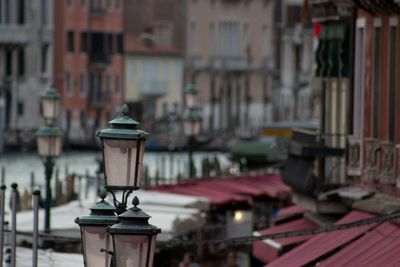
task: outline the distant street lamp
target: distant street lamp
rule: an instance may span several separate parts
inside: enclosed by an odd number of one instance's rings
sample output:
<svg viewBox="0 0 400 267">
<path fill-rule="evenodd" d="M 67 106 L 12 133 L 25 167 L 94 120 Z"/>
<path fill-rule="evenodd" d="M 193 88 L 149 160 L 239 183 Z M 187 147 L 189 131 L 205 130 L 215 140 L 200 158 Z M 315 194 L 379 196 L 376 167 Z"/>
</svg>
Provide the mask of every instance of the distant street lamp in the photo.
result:
<svg viewBox="0 0 400 267">
<path fill-rule="evenodd" d="M 138 208 L 139 200 L 135 197 L 132 203 L 134 207 L 127 210 L 127 201 L 130 194 L 140 188 L 141 183 L 144 149 L 144 145 L 148 134 L 136 128 L 140 124 L 128 116 L 129 109 L 125 104 L 121 109 L 121 116 L 111 121 L 111 128 L 101 130 L 97 134 L 102 143 L 105 180 L 105 188 L 112 194 L 114 206 L 104 201 L 105 195 L 101 195 L 102 201 L 98 202 L 91 210 L 91 215 L 80 217 L 76 221 L 81 227 L 81 235 L 86 267 L 98 266 L 125 267 L 152 267 L 155 250 L 156 236 L 162 230 L 148 223 L 150 216 L 145 213 Z M 122 191 L 122 200 L 118 201 L 114 191 Z M 113 216 L 114 210 L 118 215 L 117 219 Z M 110 246 L 110 235 L 113 239 Z M 99 255 L 100 251 L 104 255 Z M 104 233 L 107 228 L 107 234 Z"/>
<path fill-rule="evenodd" d="M 183 118 L 183 126 L 184 134 L 188 137 L 188 141 L 187 145 L 188 149 L 188 160 L 189 178 L 193 178 L 195 176 L 193 156 L 193 149 L 196 136 L 200 133 L 201 127 L 201 123 L 202 119 L 199 108 L 197 107 L 196 96 L 198 92 L 197 88 L 194 84 L 190 84 L 185 88 L 185 92 L 186 108 Z"/>
<path fill-rule="evenodd" d="M 51 185 L 50 183 L 55 163 L 55 158 L 61 154 L 62 146 L 62 132 L 56 125 L 56 120 L 58 115 L 60 100 L 60 96 L 54 89 L 50 88 L 41 96 L 43 118 L 45 119 L 45 126 L 40 127 L 36 134 L 37 140 L 38 154 L 42 159 L 45 168 L 46 186 L 45 218 L 45 225 L 44 229 L 47 234 L 51 231 L 51 217 L 50 213 L 52 200 Z"/>
</svg>

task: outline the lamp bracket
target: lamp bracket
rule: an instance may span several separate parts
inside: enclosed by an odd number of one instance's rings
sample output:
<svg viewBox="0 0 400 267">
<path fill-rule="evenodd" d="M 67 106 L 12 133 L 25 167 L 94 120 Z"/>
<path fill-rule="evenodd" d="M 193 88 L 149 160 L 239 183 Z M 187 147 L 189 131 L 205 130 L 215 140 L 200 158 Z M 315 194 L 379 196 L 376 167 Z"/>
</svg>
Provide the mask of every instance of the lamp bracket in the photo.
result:
<svg viewBox="0 0 400 267">
<path fill-rule="evenodd" d="M 117 198 L 114 192 L 110 189 L 108 189 L 108 193 L 109 191 L 112 196 L 113 200 L 113 203 L 116 208 L 116 213 L 119 215 L 127 211 L 127 202 L 130 195 L 130 194 L 134 191 L 130 189 L 128 190 L 123 190 L 122 196 L 122 200 L 120 202 Z"/>
</svg>

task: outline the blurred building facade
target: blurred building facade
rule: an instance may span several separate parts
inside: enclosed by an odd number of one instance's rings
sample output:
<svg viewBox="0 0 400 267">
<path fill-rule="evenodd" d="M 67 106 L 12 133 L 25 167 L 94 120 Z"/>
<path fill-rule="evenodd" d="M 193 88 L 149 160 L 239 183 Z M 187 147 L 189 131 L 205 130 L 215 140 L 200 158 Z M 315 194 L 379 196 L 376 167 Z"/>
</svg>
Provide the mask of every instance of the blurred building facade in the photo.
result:
<svg viewBox="0 0 400 267">
<path fill-rule="evenodd" d="M 234 134 L 250 130 L 263 122 L 270 121 L 272 112 L 271 99 L 273 76 L 275 69 L 274 55 L 275 51 L 273 30 L 275 1 L 218 1 L 187 1 L 186 30 L 186 52 L 185 67 L 186 83 L 195 83 L 199 88 L 199 96 L 203 110 L 203 129 L 212 132 L 220 132 L 225 131 Z"/>
<path fill-rule="evenodd" d="M 0 4 L 0 123 L 0 150 L 4 149 L 2 144 L 13 145 L 22 145 L 32 143 L 35 139 L 34 132 L 41 123 L 39 102 L 40 94 L 51 84 L 52 54 L 53 47 L 52 42 L 53 19 L 52 14 L 53 1 L 47 0 L 33 0 L 29 1 L 23 0 L 2 0 Z"/>
<path fill-rule="evenodd" d="M 396 103 L 400 96 L 400 82 L 396 74 L 399 68 L 400 56 L 398 52 L 400 5 L 399 1 L 368 1 L 339 0 L 337 1 L 310 1 L 313 11 L 313 22 L 321 27 L 316 54 L 316 79 L 313 89 L 314 93 L 320 95 L 320 130 L 318 135 L 311 137 L 302 133 L 297 134 L 291 145 L 294 149 L 289 148 L 290 157 L 283 175 L 286 183 L 294 189 L 294 201 L 320 216 L 328 214 L 344 214 L 353 208 L 379 214 L 384 214 L 400 208 L 399 196 L 400 162 L 399 144 L 400 138 L 400 120 L 397 115 L 400 107 Z"/>
<path fill-rule="evenodd" d="M 310 87 L 312 58 L 312 32 L 311 23 L 307 23 L 305 29 L 302 24 L 302 1 L 233 1 L 218 0 L 214 1 L 187 1 L 186 30 L 186 46 L 185 73 L 186 83 L 196 83 L 200 90 L 200 96 L 203 108 L 203 129 L 211 132 L 222 131 L 239 134 L 247 134 L 253 130 L 258 129 L 259 125 L 276 120 L 311 120 L 314 116 L 312 106 L 312 95 Z"/>
<path fill-rule="evenodd" d="M 183 60 L 179 51 L 159 44 L 154 41 L 154 35 L 150 33 L 144 33 L 138 38 L 126 34 L 125 53 L 124 59 L 125 65 L 125 78 L 124 82 L 125 94 L 125 102 L 132 106 L 137 119 L 144 123 L 148 123 L 146 129 L 151 130 L 157 130 L 148 122 L 155 122 L 165 118 L 172 111 L 177 112 L 181 102 L 181 90 L 183 78 Z"/>
<path fill-rule="evenodd" d="M 66 143 L 86 145 L 95 143 L 95 131 L 105 125 L 107 121 L 115 116 L 115 112 L 122 101 L 123 95 L 123 0 L 104 1 L 96 0 L 85 0 L 79 1 L 67 0 L 67 1 L 54 1 L 54 65 L 53 72 L 54 85 L 59 91 L 62 96 L 63 114 L 63 125 Z"/>
<path fill-rule="evenodd" d="M 313 36 L 312 27 L 307 8 L 303 6 L 303 0 L 290 1 L 286 0 L 276 1 L 274 25 L 274 31 L 276 35 L 277 42 L 275 42 L 276 48 L 275 60 L 278 73 L 273 88 L 273 108 L 274 120 L 281 121 L 291 121 L 295 120 L 306 121 L 313 120 L 316 116 L 313 109 L 313 97 L 311 89 L 311 85 L 313 54 Z"/>
</svg>

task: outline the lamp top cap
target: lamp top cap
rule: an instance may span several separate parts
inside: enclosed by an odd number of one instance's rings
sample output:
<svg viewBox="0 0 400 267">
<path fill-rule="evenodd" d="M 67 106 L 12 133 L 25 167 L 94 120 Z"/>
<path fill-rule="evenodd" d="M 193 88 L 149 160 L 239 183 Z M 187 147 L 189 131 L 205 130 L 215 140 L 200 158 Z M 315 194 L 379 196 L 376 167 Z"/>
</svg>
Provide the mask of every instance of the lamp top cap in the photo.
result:
<svg viewBox="0 0 400 267">
<path fill-rule="evenodd" d="M 125 104 L 121 107 L 120 112 L 120 117 L 114 119 L 109 122 L 112 126 L 118 128 L 119 126 L 123 126 L 132 128 L 136 129 L 137 127 L 140 123 L 128 116 L 129 112 L 129 108 L 127 104 Z"/>
<path fill-rule="evenodd" d="M 53 88 L 51 87 L 49 88 L 41 94 L 42 99 L 47 99 L 52 100 L 50 99 L 57 100 L 61 98 L 60 94 Z"/>
<path fill-rule="evenodd" d="M 114 119 L 108 123 L 111 124 L 111 128 L 100 130 L 96 135 L 101 138 L 121 139 L 138 140 L 136 139 L 142 140 L 146 140 L 148 134 L 145 132 L 137 129 L 139 122 L 135 121 L 135 120 L 128 116 L 129 110 L 128 106 L 125 103 L 121 108 L 119 117 Z"/>
<path fill-rule="evenodd" d="M 188 94 L 193 94 L 193 95 L 198 93 L 198 88 L 196 84 L 190 84 L 186 85 L 185 89 L 185 93 Z"/>
<path fill-rule="evenodd" d="M 136 207 L 139 205 L 139 199 L 135 196 L 132 201 L 133 207 L 129 209 L 125 212 L 118 216 L 119 223 L 114 225 L 109 228 L 109 233 L 114 234 L 120 234 L 141 235 L 141 234 L 148 235 L 152 235 L 160 233 L 161 231 L 160 229 L 148 223 L 151 216 L 144 212 L 140 208 Z"/>
<path fill-rule="evenodd" d="M 115 213 L 115 207 L 104 200 L 106 198 L 107 192 L 103 190 L 99 192 L 99 196 L 101 200 L 93 205 L 90 209 L 90 215 L 78 217 L 75 221 L 76 223 L 82 225 L 112 225 L 118 222 L 118 219 Z"/>
</svg>

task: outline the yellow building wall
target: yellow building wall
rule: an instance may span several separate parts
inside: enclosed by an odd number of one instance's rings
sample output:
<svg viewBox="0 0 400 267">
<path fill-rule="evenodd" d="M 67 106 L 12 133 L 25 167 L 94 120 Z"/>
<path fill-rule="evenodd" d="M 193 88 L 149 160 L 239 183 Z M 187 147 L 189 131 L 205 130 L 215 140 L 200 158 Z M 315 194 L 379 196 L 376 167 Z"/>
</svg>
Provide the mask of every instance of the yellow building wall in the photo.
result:
<svg viewBox="0 0 400 267">
<path fill-rule="evenodd" d="M 142 81 L 150 78 L 154 80 L 161 81 L 167 83 L 165 94 L 162 96 L 154 98 L 156 103 L 156 118 L 163 116 L 163 104 L 166 103 L 168 107 L 168 111 L 171 111 L 175 102 L 181 107 L 182 97 L 183 71 L 183 62 L 181 58 L 173 57 L 165 57 L 129 55 L 125 57 L 125 74 L 124 78 L 125 92 L 125 100 L 128 102 L 136 102 L 146 99 L 145 95 L 141 94 L 140 89 Z M 149 64 L 152 66 L 150 71 L 145 65 Z"/>
</svg>

